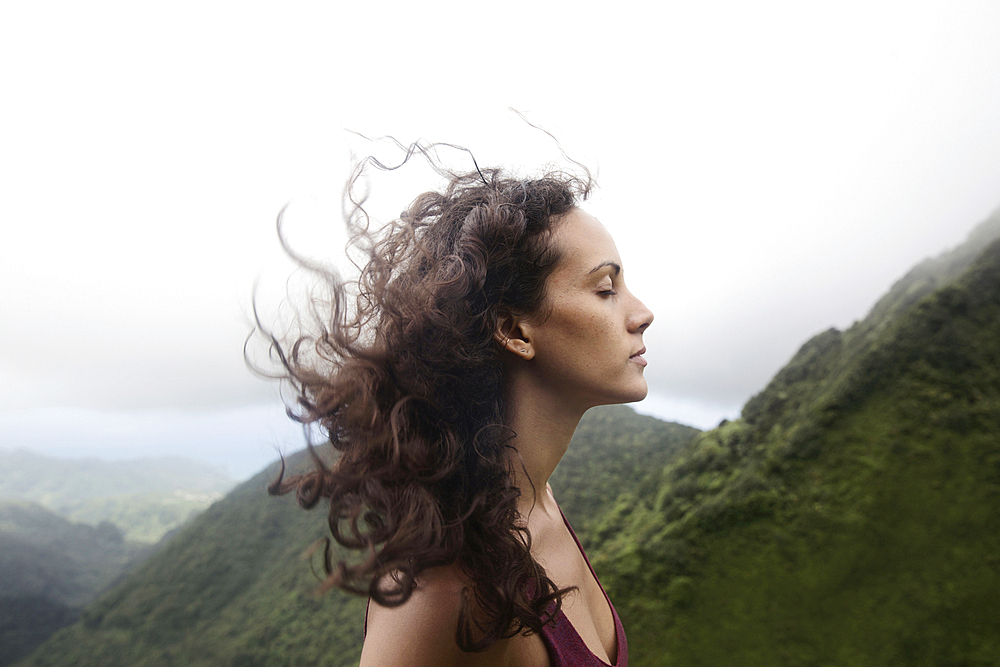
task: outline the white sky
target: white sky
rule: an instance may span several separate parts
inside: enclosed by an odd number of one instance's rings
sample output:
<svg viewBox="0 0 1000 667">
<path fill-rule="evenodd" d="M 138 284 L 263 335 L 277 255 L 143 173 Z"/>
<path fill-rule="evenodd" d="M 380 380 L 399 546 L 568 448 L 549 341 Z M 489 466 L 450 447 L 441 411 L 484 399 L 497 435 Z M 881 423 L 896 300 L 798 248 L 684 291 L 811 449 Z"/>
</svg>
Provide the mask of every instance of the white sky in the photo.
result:
<svg viewBox="0 0 1000 667">
<path fill-rule="evenodd" d="M 348 164 L 348 128 L 376 136 L 453 142 L 472 148 L 480 165 L 503 164 L 527 170 L 559 157 L 551 142 L 506 111 L 512 105 L 557 135 L 571 154 L 599 170 L 599 196 L 588 206 L 616 235 L 631 286 L 658 315 L 647 337 L 651 396 L 639 409 L 704 427 L 735 414 L 810 336 L 830 326 L 847 327 L 916 262 L 956 244 L 1000 203 L 1000 2 L 973 2 L 399 3 L 132 2 L 3 2 L 0 14 L 0 447 L 26 446 L 52 453 L 116 456 L 170 453 L 233 461 L 233 471 L 251 470 L 287 433 L 261 427 L 256 440 L 232 423 L 273 422 L 275 390 L 244 370 L 242 348 L 252 284 L 262 274 L 265 296 L 284 280 L 272 222 L 281 205 L 292 200 L 293 219 L 303 230 L 338 221 L 333 213 Z M 336 244 L 305 241 L 319 258 Z M 258 453 L 238 464 L 240 442 Z M 215 446 L 192 433 L 218 433 Z M 435 184 L 408 174 L 416 189 Z"/>
</svg>

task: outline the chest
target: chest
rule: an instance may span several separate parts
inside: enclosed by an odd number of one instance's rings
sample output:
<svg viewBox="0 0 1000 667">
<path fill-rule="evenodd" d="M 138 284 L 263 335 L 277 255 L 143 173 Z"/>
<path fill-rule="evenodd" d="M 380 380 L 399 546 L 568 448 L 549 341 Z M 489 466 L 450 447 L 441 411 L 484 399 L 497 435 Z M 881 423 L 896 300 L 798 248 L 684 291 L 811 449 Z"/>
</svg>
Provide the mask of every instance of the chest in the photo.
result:
<svg viewBox="0 0 1000 667">
<path fill-rule="evenodd" d="M 561 611 L 571 628 L 567 628 L 565 623 L 560 623 L 560 634 L 576 634 L 589 652 L 607 664 L 614 664 L 617 654 L 617 639 L 614 619 L 608 600 L 587 563 L 579 546 L 564 523 L 557 525 L 533 546 L 533 553 L 558 588 L 576 588 L 564 596 Z M 541 648 L 542 655 L 546 655 L 544 643 L 539 636 L 526 637 L 534 641 L 536 651 Z M 536 664 L 533 660 L 525 664 Z"/>
</svg>

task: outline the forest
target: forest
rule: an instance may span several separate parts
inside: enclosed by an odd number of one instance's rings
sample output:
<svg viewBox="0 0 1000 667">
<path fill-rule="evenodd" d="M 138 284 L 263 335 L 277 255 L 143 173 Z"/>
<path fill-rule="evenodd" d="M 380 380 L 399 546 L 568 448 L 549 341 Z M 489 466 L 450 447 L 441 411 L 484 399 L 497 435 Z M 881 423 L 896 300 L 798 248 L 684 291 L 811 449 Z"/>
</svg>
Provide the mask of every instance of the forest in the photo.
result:
<svg viewBox="0 0 1000 667">
<path fill-rule="evenodd" d="M 26 654 L 60 628 L 73 623 L 98 594 L 119 580 L 167 541 L 174 532 L 233 487 L 234 481 L 210 466 L 174 458 L 148 459 L 111 462 L 97 459 L 58 459 L 22 450 L 0 450 L 0 665 L 8 665 Z"/>
</svg>

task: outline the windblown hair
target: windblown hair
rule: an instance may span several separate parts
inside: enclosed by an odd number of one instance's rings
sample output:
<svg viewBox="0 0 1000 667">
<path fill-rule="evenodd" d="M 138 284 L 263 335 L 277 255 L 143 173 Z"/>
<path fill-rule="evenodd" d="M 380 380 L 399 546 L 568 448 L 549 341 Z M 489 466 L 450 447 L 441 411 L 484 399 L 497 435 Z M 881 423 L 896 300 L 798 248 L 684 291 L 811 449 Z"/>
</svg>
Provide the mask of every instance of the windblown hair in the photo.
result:
<svg viewBox="0 0 1000 667">
<path fill-rule="evenodd" d="M 550 239 L 555 223 L 590 194 L 592 179 L 555 171 L 529 180 L 517 179 L 497 168 L 458 174 L 440 168 L 423 145 L 413 145 L 406 156 L 421 152 L 449 181 L 443 191 L 422 193 L 396 220 L 373 232 L 363 202 L 352 193 L 366 163 L 362 163 L 346 189 L 346 216 L 355 252 L 364 252 L 359 279 L 346 285 L 333 271 L 325 274 L 332 290 L 319 332 L 284 343 L 271 335 L 272 348 L 297 396 L 294 417 L 306 423 L 318 423 L 337 454 L 325 458 L 310 445 L 315 469 L 286 479 L 285 469 L 269 489 L 273 495 L 295 491 L 300 505 L 310 509 L 325 498 L 329 500 L 329 527 L 336 543 L 362 553 L 358 561 L 334 563 L 327 543 L 324 589 L 335 587 L 367 596 L 384 607 L 406 603 L 422 570 L 456 563 L 472 583 L 465 589 L 455 640 L 464 651 L 484 650 L 502 638 L 540 630 L 554 615 L 568 589 L 559 590 L 530 553 L 531 538 L 516 505 L 521 491 L 513 485 L 515 461 L 504 391 L 504 349 L 495 335 L 508 314 L 544 316 L 545 282 L 559 259 Z"/>
</svg>

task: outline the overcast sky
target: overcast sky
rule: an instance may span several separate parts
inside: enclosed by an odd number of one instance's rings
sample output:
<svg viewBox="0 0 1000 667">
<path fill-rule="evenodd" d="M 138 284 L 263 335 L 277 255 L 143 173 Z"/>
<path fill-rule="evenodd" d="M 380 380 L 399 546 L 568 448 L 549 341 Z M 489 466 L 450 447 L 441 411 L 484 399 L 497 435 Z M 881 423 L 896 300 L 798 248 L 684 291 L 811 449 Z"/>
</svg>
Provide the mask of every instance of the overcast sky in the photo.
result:
<svg viewBox="0 0 1000 667">
<path fill-rule="evenodd" d="M 253 284 L 259 276 L 263 302 L 274 304 L 287 272 L 274 235 L 274 217 L 286 202 L 300 243 L 319 259 L 334 256 L 339 192 L 353 151 L 367 146 L 344 131 L 458 143 L 472 149 L 481 165 L 503 164 L 527 172 L 560 156 L 551 142 L 507 110 L 513 106 L 558 136 L 569 153 L 597 170 L 601 190 L 587 207 L 610 228 L 622 254 L 631 287 L 657 314 L 646 340 L 651 396 L 637 409 L 705 428 L 733 415 L 813 335 L 831 326 L 847 327 L 916 262 L 961 242 L 969 231 L 1000 204 L 1000 3 L 992 2 L 867 2 L 466 3 L 34 2 L 0 6 L 0 403 L 0 447 L 24 446 L 59 455 L 137 456 L 172 452 L 225 464 L 244 475 L 296 439 L 278 407 L 275 388 L 249 375 L 241 357 Z M 374 183 L 375 193 L 405 191 L 404 200 L 436 182 L 416 172 Z"/>
</svg>

